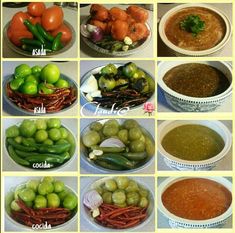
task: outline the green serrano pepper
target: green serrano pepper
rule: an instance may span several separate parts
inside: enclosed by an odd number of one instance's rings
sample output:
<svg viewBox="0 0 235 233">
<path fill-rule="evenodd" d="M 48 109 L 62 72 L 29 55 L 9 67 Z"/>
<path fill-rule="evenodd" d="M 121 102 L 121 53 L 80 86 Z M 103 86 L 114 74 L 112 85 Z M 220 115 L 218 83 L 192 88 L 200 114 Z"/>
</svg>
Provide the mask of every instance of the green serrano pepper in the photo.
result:
<svg viewBox="0 0 235 233">
<path fill-rule="evenodd" d="M 16 149 L 15 151 L 17 155 L 23 158 L 25 158 L 31 156 L 39 156 L 37 157 L 44 156 L 59 156 L 65 158 L 63 159 L 67 159 L 68 153 L 69 152 L 67 152 L 60 154 L 55 154 L 45 153 L 45 154 L 34 152 L 29 152 L 21 151 Z"/>
<path fill-rule="evenodd" d="M 41 34 L 39 33 L 37 27 L 34 25 L 28 20 L 24 20 L 24 24 L 34 36 L 35 37 L 43 44 L 45 44 L 45 41 Z"/>
<path fill-rule="evenodd" d="M 127 153 L 121 153 L 121 155 L 122 155 L 128 159 L 131 160 L 135 161 L 139 161 L 143 160 L 147 157 L 147 153 L 145 152 L 137 152 L 139 153 L 135 152 L 137 153 L 125 152 Z"/>
<path fill-rule="evenodd" d="M 69 150 L 71 145 L 67 143 L 67 144 L 51 145 L 42 145 L 37 144 L 37 146 L 38 152 L 42 153 L 46 153 L 59 154 L 66 152 Z"/>
<path fill-rule="evenodd" d="M 38 40 L 31 39 L 27 38 L 23 38 L 19 40 L 23 43 L 21 44 L 23 44 L 35 46 L 39 48 L 41 48 L 41 47 L 43 44 Z"/>
<path fill-rule="evenodd" d="M 8 148 L 8 152 L 10 156 L 16 163 L 24 166 L 28 166 L 30 165 L 29 161 L 26 160 L 21 158 L 16 154 L 14 149 L 13 146 L 9 145 Z"/>
<path fill-rule="evenodd" d="M 70 144 L 68 143 L 66 144 L 52 145 L 34 144 L 34 143 L 27 145 L 29 146 L 24 146 L 19 144 L 12 138 L 8 138 L 7 141 L 7 143 L 11 145 L 16 149 L 21 151 L 30 152 L 34 151 L 35 152 L 45 153 L 60 154 L 66 152 L 70 149 Z"/>
<path fill-rule="evenodd" d="M 126 148 L 124 147 L 102 147 L 95 145 L 96 146 L 91 146 L 91 149 L 94 150 L 100 150 L 104 152 L 113 153 L 117 153 L 125 151 Z"/>
<path fill-rule="evenodd" d="M 97 160 L 100 161 L 102 161 L 116 165 L 121 166 L 126 169 L 130 169 L 134 168 L 135 164 L 133 161 L 131 161 L 124 157 L 125 156 L 109 153 L 111 154 L 104 154 L 100 156 L 97 156 Z"/>
<path fill-rule="evenodd" d="M 36 151 L 37 149 L 36 147 L 32 145 L 33 146 L 24 146 L 19 144 L 12 138 L 8 138 L 7 141 L 7 143 L 14 147 L 14 149 L 18 149 L 18 150 L 30 152 L 31 151 Z"/>
<path fill-rule="evenodd" d="M 32 163 L 40 163 L 44 162 L 51 163 L 57 163 L 62 164 L 64 162 L 64 158 L 60 156 L 54 155 L 44 155 L 38 154 L 40 155 L 34 155 L 27 157 L 26 158 L 27 162 Z"/>
<path fill-rule="evenodd" d="M 57 51 L 63 47 L 63 45 L 61 43 L 62 32 L 59 32 L 56 36 L 54 40 L 53 39 L 52 48 L 53 51 Z"/>
<path fill-rule="evenodd" d="M 47 40 L 51 42 L 55 41 L 54 40 L 54 37 L 46 31 L 44 29 L 38 22 L 36 25 L 36 26 L 39 33 Z"/>
<path fill-rule="evenodd" d="M 116 165 L 103 161 L 95 160 L 94 163 L 98 165 L 107 169 L 113 170 L 117 170 L 119 171 L 124 170 L 126 169 L 121 166 Z"/>
</svg>

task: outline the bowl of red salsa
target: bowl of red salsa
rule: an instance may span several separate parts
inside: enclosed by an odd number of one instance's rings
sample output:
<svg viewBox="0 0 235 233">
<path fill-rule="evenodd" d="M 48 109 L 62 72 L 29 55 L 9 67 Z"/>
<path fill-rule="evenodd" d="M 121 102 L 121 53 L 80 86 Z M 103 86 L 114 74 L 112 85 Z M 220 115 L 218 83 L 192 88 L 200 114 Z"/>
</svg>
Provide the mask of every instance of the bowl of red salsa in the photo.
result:
<svg viewBox="0 0 235 233">
<path fill-rule="evenodd" d="M 161 213 L 168 219 L 169 225 L 173 228 L 218 228 L 223 226 L 232 214 L 232 183 L 227 179 L 223 177 L 172 177 L 164 180 L 158 187 L 158 207 Z"/>
</svg>

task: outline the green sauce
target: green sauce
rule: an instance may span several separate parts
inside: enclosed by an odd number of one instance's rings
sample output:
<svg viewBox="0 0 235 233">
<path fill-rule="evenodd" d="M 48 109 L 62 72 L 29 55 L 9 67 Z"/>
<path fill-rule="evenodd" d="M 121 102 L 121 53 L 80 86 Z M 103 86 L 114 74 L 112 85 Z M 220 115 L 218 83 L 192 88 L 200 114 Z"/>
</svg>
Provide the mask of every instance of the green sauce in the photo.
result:
<svg viewBox="0 0 235 233">
<path fill-rule="evenodd" d="M 185 125 L 179 126 L 168 132 L 164 137 L 161 143 L 164 149 L 170 154 L 176 157 L 184 160 L 195 161 L 205 160 L 215 156 L 223 150 L 224 146 L 224 142 L 222 138 L 218 133 L 211 129 L 205 126 L 199 125 L 187 124 L 189 125 Z"/>
</svg>

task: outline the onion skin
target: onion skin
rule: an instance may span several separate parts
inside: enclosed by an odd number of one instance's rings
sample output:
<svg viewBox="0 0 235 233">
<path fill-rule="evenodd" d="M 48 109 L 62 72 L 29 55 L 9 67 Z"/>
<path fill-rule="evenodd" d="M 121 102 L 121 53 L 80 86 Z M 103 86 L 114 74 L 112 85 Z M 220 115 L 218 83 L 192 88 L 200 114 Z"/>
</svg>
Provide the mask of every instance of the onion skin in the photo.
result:
<svg viewBox="0 0 235 233">
<path fill-rule="evenodd" d="M 98 26 L 91 34 L 91 40 L 95 43 L 101 41 L 103 38 L 103 32 Z"/>
</svg>

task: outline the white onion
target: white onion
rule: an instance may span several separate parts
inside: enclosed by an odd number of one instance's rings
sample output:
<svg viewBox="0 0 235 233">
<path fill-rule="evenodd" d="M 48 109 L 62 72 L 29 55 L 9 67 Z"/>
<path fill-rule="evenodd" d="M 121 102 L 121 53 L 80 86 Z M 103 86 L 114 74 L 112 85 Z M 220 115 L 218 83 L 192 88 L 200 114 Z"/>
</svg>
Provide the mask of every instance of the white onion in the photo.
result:
<svg viewBox="0 0 235 233">
<path fill-rule="evenodd" d="M 124 143 L 120 140 L 116 138 L 111 138 L 104 140 L 100 145 L 100 147 L 125 147 Z"/>
<path fill-rule="evenodd" d="M 95 190 L 92 190 L 88 192 L 84 195 L 83 202 L 84 205 L 91 210 L 94 210 L 98 208 L 103 202 L 103 200 L 99 193 Z"/>
<path fill-rule="evenodd" d="M 90 31 L 90 33 L 93 32 L 97 27 L 96 26 L 89 24 L 87 24 L 87 27 L 86 27 L 89 33 Z"/>
<path fill-rule="evenodd" d="M 80 30 L 82 35 L 83 36 L 87 38 L 90 38 L 91 34 L 90 33 L 87 29 L 87 25 L 83 24 L 80 26 Z"/>
</svg>

